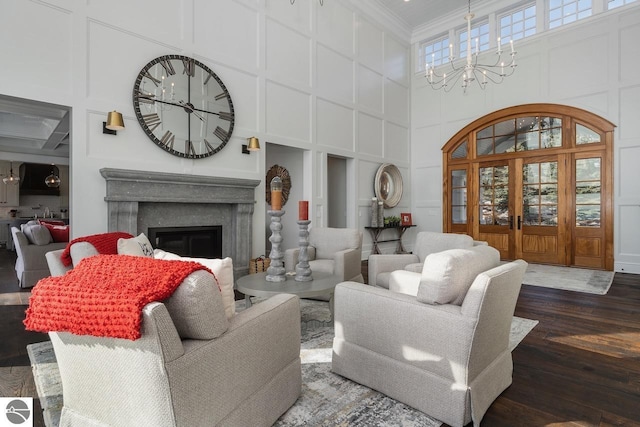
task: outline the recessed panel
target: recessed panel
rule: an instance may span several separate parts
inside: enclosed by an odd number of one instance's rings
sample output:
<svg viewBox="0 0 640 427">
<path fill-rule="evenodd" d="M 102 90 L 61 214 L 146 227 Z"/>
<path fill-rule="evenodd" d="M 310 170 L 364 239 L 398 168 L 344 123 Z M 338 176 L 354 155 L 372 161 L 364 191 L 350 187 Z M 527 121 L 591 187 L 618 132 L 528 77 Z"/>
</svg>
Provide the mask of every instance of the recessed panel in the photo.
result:
<svg viewBox="0 0 640 427">
<path fill-rule="evenodd" d="M 637 140 L 638 135 L 640 135 L 640 120 L 638 120 L 638 108 L 640 97 L 640 86 L 631 86 L 633 87 L 621 88 L 619 92 L 619 100 L 620 106 L 619 108 L 620 122 L 616 123 L 619 127 L 616 131 L 616 137 L 625 140 L 623 139 Z"/>
<path fill-rule="evenodd" d="M 409 123 L 409 89 L 392 81 L 387 79 L 385 83 L 385 102 L 384 109 L 387 116 L 396 121 L 403 123 Z"/>
<path fill-rule="evenodd" d="M 334 147 L 349 151 L 354 151 L 354 114 L 353 110 L 323 99 L 317 99 L 317 144 Z"/>
<path fill-rule="evenodd" d="M 442 171 L 440 165 L 436 166 L 414 168 L 411 180 L 416 191 L 414 195 L 416 205 L 426 205 L 439 206 L 442 202 Z"/>
<path fill-rule="evenodd" d="M 360 66 L 358 68 L 357 82 L 358 86 L 358 103 L 364 108 L 376 112 L 383 113 L 383 85 L 384 79 L 382 75 L 366 67 Z"/>
<path fill-rule="evenodd" d="M 637 76 L 638 56 L 638 40 L 640 40 L 640 28 L 637 24 L 640 20 L 640 13 L 631 10 L 626 18 L 628 19 L 635 15 L 635 21 L 636 25 L 629 26 L 620 30 L 619 38 L 620 42 L 620 81 L 637 83 L 638 75 Z"/>
<path fill-rule="evenodd" d="M 410 65 L 410 50 L 409 46 L 401 44 L 393 38 L 388 35 L 385 38 L 385 72 L 387 77 L 403 85 L 409 85 L 408 72 Z"/>
<path fill-rule="evenodd" d="M 303 35 L 284 26 L 272 20 L 267 20 L 266 37 L 266 70 L 269 78 L 291 85 L 306 87 L 311 87 L 311 82 L 310 61 L 311 41 L 308 36 Z"/>
<path fill-rule="evenodd" d="M 388 122 L 386 122 L 384 136 L 385 134 L 385 159 L 392 160 L 399 162 L 409 162 L 409 133 L 408 128 Z"/>
<path fill-rule="evenodd" d="M 358 47 L 359 59 L 361 63 L 380 73 L 384 72 L 383 58 L 384 36 L 383 38 L 384 33 L 370 22 L 364 19 L 360 15 L 358 26 Z"/>
<path fill-rule="evenodd" d="M 637 256 L 640 252 L 640 227 L 638 219 L 640 218 L 640 205 L 635 204 L 631 205 L 626 205 L 618 206 L 620 220 L 619 224 L 623 225 L 624 229 L 618 234 L 620 239 L 619 246 L 619 254 L 623 256 Z"/>
<path fill-rule="evenodd" d="M 355 46 L 354 42 L 355 26 L 355 16 L 354 12 L 343 6 L 340 2 L 332 1 L 324 1 L 324 5 L 317 10 L 317 30 L 319 41 L 346 55 L 353 55 Z M 316 2 L 316 0 L 306 0 Z"/>
<path fill-rule="evenodd" d="M 266 86 L 265 114 L 266 132 L 271 134 L 283 136 L 304 141 L 309 141 L 310 135 L 311 118 L 310 111 L 310 95 L 306 93 L 289 88 L 276 83 L 267 81 Z"/>
<path fill-rule="evenodd" d="M 383 120 L 377 117 L 362 113 L 359 113 L 358 118 L 358 152 L 361 153 L 382 157 L 383 153 Z"/>
<path fill-rule="evenodd" d="M 354 102 L 354 61 L 322 45 L 317 45 L 317 81 L 319 93 L 328 98 L 350 103 Z"/>
</svg>

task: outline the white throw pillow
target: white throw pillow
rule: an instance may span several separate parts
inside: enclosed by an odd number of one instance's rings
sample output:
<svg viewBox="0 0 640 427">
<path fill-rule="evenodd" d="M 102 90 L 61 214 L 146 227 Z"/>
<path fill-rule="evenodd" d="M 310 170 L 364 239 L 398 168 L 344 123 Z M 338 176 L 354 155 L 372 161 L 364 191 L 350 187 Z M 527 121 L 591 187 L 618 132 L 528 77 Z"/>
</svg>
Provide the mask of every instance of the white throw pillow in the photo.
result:
<svg viewBox="0 0 640 427">
<path fill-rule="evenodd" d="M 40 245 L 39 246 L 48 244 L 53 241 L 51 235 L 49 231 L 45 226 L 37 224 L 29 225 L 22 228 L 22 230 L 30 244 Z"/>
<path fill-rule="evenodd" d="M 499 265 L 500 261 L 500 254 L 495 248 L 488 246 L 477 246 L 467 249 L 453 249 L 430 254 L 426 257 L 417 295 L 417 300 L 424 303 L 433 304 L 448 304 L 461 305 L 467 292 L 477 275 Z"/>
<path fill-rule="evenodd" d="M 146 235 L 142 233 L 136 237 L 131 238 L 127 239 L 122 238 L 118 239 L 117 246 L 117 250 L 119 255 L 127 255 L 147 257 L 153 257 L 154 251 L 152 246 Z"/>
<path fill-rule="evenodd" d="M 235 300 L 234 285 L 233 266 L 232 259 L 228 257 L 221 259 L 193 258 L 184 257 L 159 249 L 154 249 L 154 259 L 175 260 L 194 261 L 199 263 L 210 269 L 214 274 L 219 284 L 226 316 L 228 320 L 235 315 Z"/>
</svg>

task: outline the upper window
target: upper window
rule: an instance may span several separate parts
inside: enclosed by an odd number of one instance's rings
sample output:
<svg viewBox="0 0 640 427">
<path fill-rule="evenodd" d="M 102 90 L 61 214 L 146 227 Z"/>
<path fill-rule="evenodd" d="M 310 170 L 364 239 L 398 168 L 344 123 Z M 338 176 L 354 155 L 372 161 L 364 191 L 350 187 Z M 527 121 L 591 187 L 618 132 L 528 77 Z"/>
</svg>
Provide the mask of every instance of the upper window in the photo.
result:
<svg viewBox="0 0 640 427">
<path fill-rule="evenodd" d="M 432 67 L 441 65 L 447 63 L 452 54 L 448 36 L 443 36 L 437 39 L 433 39 L 420 45 L 420 53 L 419 57 L 420 63 L 420 69 L 426 69 L 426 64 Z"/>
<path fill-rule="evenodd" d="M 635 2 L 637 0 L 608 0 L 607 8 L 610 10 L 627 4 Z"/>
<path fill-rule="evenodd" d="M 562 119 L 555 117 L 527 116 L 507 120 L 493 124 L 477 132 L 476 143 L 477 156 L 507 153 L 518 151 L 526 151 L 557 147 L 562 146 Z"/>
<path fill-rule="evenodd" d="M 549 5 L 549 29 L 555 28 L 592 15 L 592 0 L 550 0 Z"/>
<path fill-rule="evenodd" d="M 512 40 L 516 40 L 536 34 L 536 7 L 534 3 L 533 5 L 526 5 L 518 9 L 510 11 L 499 16 L 499 34 L 501 43 L 507 43 Z"/>
<path fill-rule="evenodd" d="M 471 27 L 471 44 L 472 54 L 482 51 L 488 50 L 490 45 L 489 36 L 489 26 L 488 22 L 484 22 Z M 463 58 L 467 56 L 467 44 L 468 36 L 466 28 L 460 32 L 458 37 L 459 43 L 459 57 Z"/>
</svg>

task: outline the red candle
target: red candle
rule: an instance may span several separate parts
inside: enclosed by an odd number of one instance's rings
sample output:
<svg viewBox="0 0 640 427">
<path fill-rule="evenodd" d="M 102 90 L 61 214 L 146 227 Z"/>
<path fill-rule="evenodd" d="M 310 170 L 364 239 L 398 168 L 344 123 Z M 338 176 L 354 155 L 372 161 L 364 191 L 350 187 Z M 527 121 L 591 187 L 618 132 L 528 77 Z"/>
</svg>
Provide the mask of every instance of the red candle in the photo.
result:
<svg viewBox="0 0 640 427">
<path fill-rule="evenodd" d="M 299 220 L 308 220 L 308 201 L 299 201 Z"/>
</svg>

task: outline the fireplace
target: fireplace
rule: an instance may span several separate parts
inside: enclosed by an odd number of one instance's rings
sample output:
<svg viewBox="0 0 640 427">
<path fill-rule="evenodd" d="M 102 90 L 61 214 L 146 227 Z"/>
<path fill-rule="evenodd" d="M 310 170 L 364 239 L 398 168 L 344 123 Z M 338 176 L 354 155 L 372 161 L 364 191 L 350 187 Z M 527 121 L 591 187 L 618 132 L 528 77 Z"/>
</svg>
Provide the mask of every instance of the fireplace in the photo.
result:
<svg viewBox="0 0 640 427">
<path fill-rule="evenodd" d="M 148 237 L 154 248 L 162 249 L 168 252 L 174 253 L 181 256 L 203 258 L 222 258 L 222 226 L 198 226 L 196 227 L 152 227 L 148 228 Z"/>
<path fill-rule="evenodd" d="M 108 231 L 122 231 L 137 235 L 144 232 L 149 237 L 149 230 L 160 228 L 206 227 L 220 227 L 217 239 L 220 239 L 220 257 L 231 257 L 233 261 L 235 278 L 247 274 L 252 251 L 253 214 L 255 202 L 255 188 L 260 184 L 259 180 L 240 179 L 105 168 L 99 171 L 106 181 L 106 197 L 108 216 Z M 150 239 L 153 246 L 157 247 L 154 239 Z"/>
</svg>

